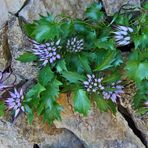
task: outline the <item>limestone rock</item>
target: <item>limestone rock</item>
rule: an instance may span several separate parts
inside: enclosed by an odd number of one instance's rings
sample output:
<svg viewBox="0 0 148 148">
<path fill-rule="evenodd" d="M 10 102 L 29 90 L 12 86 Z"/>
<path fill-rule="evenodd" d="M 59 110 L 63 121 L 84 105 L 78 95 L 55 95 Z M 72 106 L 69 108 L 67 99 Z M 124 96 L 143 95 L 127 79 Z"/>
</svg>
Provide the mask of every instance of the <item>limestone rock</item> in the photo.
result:
<svg viewBox="0 0 148 148">
<path fill-rule="evenodd" d="M 14 1 L 10 0 L 5 0 L 6 4 L 7 7 L 9 12 L 13 13 L 13 14 L 18 12 L 21 8 L 25 2 L 27 0 L 12 0 Z"/>
<path fill-rule="evenodd" d="M 117 113 L 116 117 L 114 117 L 109 113 L 101 113 L 94 107 L 93 109 L 88 116 L 89 117 L 82 117 L 78 114 L 76 114 L 73 112 L 71 103 L 67 103 L 71 101 L 65 96 L 63 94 L 60 98 L 59 102 L 64 106 L 64 111 L 62 114 L 62 121 L 60 122 L 55 122 L 56 127 L 61 128 L 65 128 L 71 131 L 76 135 L 90 147 L 94 148 L 103 147 L 108 147 L 106 148 L 113 147 L 124 147 L 128 146 L 126 147 L 140 148 L 144 147 L 144 146 L 140 140 L 136 136 L 130 128 L 129 128 L 127 123 L 120 113 Z"/>
<path fill-rule="evenodd" d="M 2 28 L 8 19 L 8 10 L 6 4 L 4 0 L 0 0 L 0 7 L 1 5 L 0 14 L 0 30 Z"/>
<path fill-rule="evenodd" d="M 13 137 L 11 145 L 11 148 L 19 148 L 14 144 L 19 144 L 20 147 L 27 148 L 33 148 L 33 144 L 37 143 L 40 147 L 41 148 L 59 148 L 63 147 L 64 148 L 68 148 L 69 146 L 72 148 L 84 148 L 83 145 L 83 143 L 71 132 L 65 129 L 58 129 L 54 127 L 56 126 L 50 126 L 47 124 L 43 124 L 41 120 L 42 119 L 40 119 L 36 117 L 35 118 L 31 126 L 27 122 L 26 117 L 24 114 L 21 114 L 18 118 L 13 124 L 11 123 L 6 122 L 6 120 L 4 120 L 0 121 L 0 132 L 1 133 L 5 133 L 2 135 L 0 133 L 0 140 L 1 138 L 2 140 L 4 134 L 4 138 L 6 138 L 8 133 L 6 132 L 10 130 L 9 134 L 10 140 L 12 135 Z M 5 132 L 5 128 L 3 124 L 1 127 L 1 123 L 2 121 L 9 126 L 7 126 L 7 130 Z M 3 146 L 2 148 L 6 148 L 8 147 L 3 147 L 5 146 L 3 142 L 0 146 Z M 13 145 L 13 139 L 17 140 L 16 141 Z M 24 139 L 23 140 L 23 141 L 20 140 Z M 28 145 L 28 146 L 25 145 L 29 144 Z"/>
<path fill-rule="evenodd" d="M 3 120 L 0 120 L 0 148 L 20 148 L 20 147 L 24 148 L 28 147 L 26 148 L 32 148 L 32 147 L 31 143 L 28 143 L 27 140 L 24 139 L 24 138 L 20 136 L 16 128 L 11 125 L 10 123 Z"/>
<path fill-rule="evenodd" d="M 75 17 L 82 17 L 83 15 L 83 13 L 86 7 L 94 1 L 92 0 L 86 0 L 88 1 L 82 0 L 53 0 L 41 0 L 43 1 L 37 0 L 31 0 L 24 8 L 19 14 L 19 16 L 23 17 L 25 20 L 30 21 L 34 20 L 39 18 L 39 14 L 44 15 L 48 14 L 47 13 L 47 12 L 53 14 L 53 15 L 57 15 L 63 13 L 68 14 Z"/>
<path fill-rule="evenodd" d="M 34 65 L 33 67 L 33 63 L 23 63 L 16 60 L 18 56 L 22 54 L 26 51 L 30 51 L 32 47 L 31 46 L 31 45 L 26 37 L 23 33 L 20 26 L 19 27 L 19 22 L 17 18 L 15 17 L 13 17 L 8 23 L 8 37 L 9 47 L 11 51 L 12 57 L 12 59 L 11 66 L 14 73 L 25 79 L 31 79 L 36 77 L 37 67 L 36 69 Z"/>
<path fill-rule="evenodd" d="M 127 8 L 132 8 L 136 6 L 136 7 L 140 7 L 140 0 L 102 0 L 106 11 L 107 15 L 112 15 L 120 10 L 123 5 L 124 7 L 124 8 L 129 9 Z M 126 6 L 124 6 L 125 4 Z"/>
<path fill-rule="evenodd" d="M 7 25 L 5 25 L 0 31 L 0 71 L 3 71 L 5 68 L 5 66 L 6 68 L 9 62 L 10 64 L 11 56 L 8 43 L 7 33 L 8 29 Z"/>
</svg>

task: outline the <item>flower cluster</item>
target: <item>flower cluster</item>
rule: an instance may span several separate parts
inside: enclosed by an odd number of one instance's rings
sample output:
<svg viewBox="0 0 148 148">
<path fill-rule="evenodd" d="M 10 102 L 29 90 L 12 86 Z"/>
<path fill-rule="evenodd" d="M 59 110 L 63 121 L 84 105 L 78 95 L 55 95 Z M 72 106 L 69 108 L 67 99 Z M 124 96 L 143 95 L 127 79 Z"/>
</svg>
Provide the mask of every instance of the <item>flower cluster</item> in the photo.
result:
<svg viewBox="0 0 148 148">
<path fill-rule="evenodd" d="M 13 110 L 15 113 L 14 117 L 16 118 L 20 112 L 21 111 L 25 112 L 24 111 L 24 107 L 22 106 L 22 102 L 24 98 L 23 94 L 23 90 L 22 89 L 19 91 L 18 92 L 15 88 L 14 91 L 15 92 L 8 92 L 10 93 L 10 97 L 5 101 L 7 106 L 8 106 L 8 109 Z"/>
<path fill-rule="evenodd" d="M 103 95 L 104 99 L 110 99 L 114 102 L 116 103 L 117 98 L 118 98 L 122 97 L 120 95 L 125 92 L 123 90 L 124 87 L 120 85 L 121 81 L 117 81 L 119 82 L 113 83 L 111 85 L 110 91 L 103 91 Z"/>
<path fill-rule="evenodd" d="M 83 50 L 84 48 L 84 40 L 82 39 L 78 39 L 77 37 L 73 37 L 68 40 L 66 45 L 67 51 L 72 52 L 79 52 Z"/>
<path fill-rule="evenodd" d="M 104 78 L 97 78 L 94 74 L 90 75 L 88 73 L 87 78 L 88 78 L 86 82 L 85 80 L 83 83 L 85 88 L 87 92 L 92 93 L 94 93 L 98 91 L 99 90 L 103 90 L 104 88 L 101 83 L 103 79 Z"/>
<path fill-rule="evenodd" d="M 118 26 L 115 32 L 112 32 L 116 35 L 114 37 L 115 39 L 118 47 L 119 46 L 124 46 L 130 44 L 131 40 L 130 33 L 134 32 L 132 31 L 134 30 L 130 27 L 120 26 Z"/>
<path fill-rule="evenodd" d="M 38 56 L 40 61 L 41 61 L 43 66 L 46 66 L 48 62 L 49 63 L 52 64 L 57 60 L 61 58 L 61 55 L 60 55 L 58 50 L 61 49 L 60 42 L 60 40 L 56 41 L 58 42 L 49 42 L 44 44 L 40 44 L 35 41 L 32 41 L 33 45 L 33 50 L 34 54 Z"/>
</svg>

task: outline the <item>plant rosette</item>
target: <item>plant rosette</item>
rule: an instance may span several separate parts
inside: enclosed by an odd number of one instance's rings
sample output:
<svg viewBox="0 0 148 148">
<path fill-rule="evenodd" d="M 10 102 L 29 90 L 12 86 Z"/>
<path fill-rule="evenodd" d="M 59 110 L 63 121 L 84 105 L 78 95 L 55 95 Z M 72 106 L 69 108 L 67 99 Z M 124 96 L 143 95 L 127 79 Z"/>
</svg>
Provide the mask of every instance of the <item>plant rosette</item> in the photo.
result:
<svg viewBox="0 0 148 148">
<path fill-rule="evenodd" d="M 87 8 L 84 15 L 84 19 L 70 18 L 69 16 L 61 15 L 55 17 L 49 14 L 46 16 L 41 16 L 39 20 L 37 20 L 32 23 L 24 23 L 23 27 L 29 39 L 33 46 L 32 51 L 26 52 L 18 57 L 17 60 L 24 62 L 34 62 L 34 65 L 39 69 L 36 83 L 25 93 L 16 90 L 10 93 L 10 98 L 7 99 L 6 104 L 9 108 L 15 111 L 15 117 L 17 117 L 18 112 L 22 111 L 26 113 L 30 123 L 33 119 L 34 113 L 37 112 L 38 116 L 42 116 L 43 122 L 47 121 L 50 125 L 55 120 L 60 120 L 63 107 L 58 101 L 59 94 L 71 92 L 72 96 L 73 106 L 74 110 L 86 116 L 89 112 L 91 108 L 91 103 L 95 102 L 97 107 L 102 111 L 106 111 L 111 110 L 114 114 L 116 111 L 117 104 L 120 103 L 121 96 L 124 92 L 124 83 L 122 82 L 122 78 L 127 78 L 134 81 L 137 87 L 137 91 L 135 96 L 133 99 L 133 107 L 140 113 L 148 111 L 147 103 L 148 99 L 148 20 L 147 9 L 148 3 L 146 2 L 144 6 L 139 11 L 139 15 L 135 16 L 134 14 L 123 14 L 117 13 L 110 20 L 105 14 L 100 3 L 94 3 Z M 131 49 L 127 52 L 131 53 L 125 62 L 122 58 L 122 53 L 131 47 Z M 141 109 L 145 109 L 145 111 L 140 112 Z"/>
</svg>

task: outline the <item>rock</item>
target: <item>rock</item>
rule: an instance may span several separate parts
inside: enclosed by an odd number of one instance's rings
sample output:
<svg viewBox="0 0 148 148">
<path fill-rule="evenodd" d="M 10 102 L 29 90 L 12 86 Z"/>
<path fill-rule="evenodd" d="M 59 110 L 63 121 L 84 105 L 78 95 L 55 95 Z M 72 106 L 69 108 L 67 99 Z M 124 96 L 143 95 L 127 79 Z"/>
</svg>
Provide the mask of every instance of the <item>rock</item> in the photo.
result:
<svg viewBox="0 0 148 148">
<path fill-rule="evenodd" d="M 6 24 L 0 31 L 0 71 L 3 71 L 5 68 L 6 67 L 10 64 L 7 63 L 10 63 L 11 57 L 11 56 L 8 43 L 8 39 L 7 35 L 8 27 Z"/>
<path fill-rule="evenodd" d="M 22 137 L 21 137 L 16 128 L 11 125 L 13 124 L 9 124 L 11 123 L 4 121 L 6 120 L 0 120 L 0 148 L 20 148 L 20 147 L 24 148 L 28 147 L 26 148 L 31 148 L 33 147 L 32 144 L 27 142 L 27 140 L 26 140 Z"/>
<path fill-rule="evenodd" d="M 113 147 L 127 147 L 125 146 L 136 148 L 144 148 L 144 146 L 142 143 L 128 126 L 127 122 L 125 120 L 118 111 L 115 118 L 111 113 L 102 113 L 98 111 L 95 107 L 93 108 L 88 116 L 89 117 L 82 117 L 78 114 L 75 114 L 72 109 L 72 106 L 69 99 L 64 95 L 63 94 L 60 98 L 59 103 L 63 105 L 64 107 L 64 111 L 62 114 L 62 121 L 58 122 L 57 120 L 54 125 L 58 128 L 65 128 L 73 132 L 78 137 L 83 141 L 85 142 L 88 147 L 96 148 L 101 147 L 110 148 L 110 146 Z"/>
<path fill-rule="evenodd" d="M 25 148 L 25 144 L 26 146 L 28 144 L 27 148 L 33 147 L 33 144 L 37 144 L 41 147 L 39 148 L 59 148 L 63 147 L 68 148 L 69 146 L 72 148 L 84 148 L 83 145 L 83 143 L 71 132 L 66 129 L 58 129 L 54 126 L 50 126 L 47 124 L 43 124 L 41 120 L 42 119 L 40 119 L 36 117 L 35 118 L 31 126 L 27 122 L 26 117 L 24 114 L 21 114 L 16 121 L 12 124 L 9 123 L 4 120 L 0 121 L 0 133 L 3 133 L 3 135 L 0 134 L 0 139 L 4 138 L 2 136 L 4 135 L 5 139 L 7 136 L 7 131 L 11 131 L 9 133 L 10 140 L 12 135 L 12 137 L 13 137 L 11 145 L 11 148 L 17 148 L 19 147 L 14 147 L 18 144 L 20 145 L 18 146 Z M 7 124 L 7 129 L 5 132 L 5 125 L 1 124 L 1 122 L 5 122 L 3 123 Z M 17 140 L 16 141 L 13 146 L 13 139 Z M 0 146 L 5 146 L 5 144 L 3 142 Z"/>
<path fill-rule="evenodd" d="M 4 0 L 0 0 L 0 7 L 1 5 L 0 14 L 0 29 L 3 27 L 8 19 L 8 10 L 6 4 Z"/>
<path fill-rule="evenodd" d="M 57 15 L 63 13 L 68 14 L 75 17 L 82 17 L 85 9 L 93 0 L 86 0 L 88 1 L 82 0 L 74 0 L 76 1 L 70 0 L 52 0 L 41 0 L 43 1 L 37 0 L 31 0 L 24 8 L 19 14 L 19 16 L 23 17 L 25 20 L 30 21 L 34 20 L 39 18 L 39 14 L 43 15 L 47 15 L 47 11 L 48 12 L 52 14 Z"/>
<path fill-rule="evenodd" d="M 8 8 L 8 11 L 14 14 L 18 12 L 21 8 L 22 7 L 26 0 L 12 0 L 14 1 L 10 0 L 5 0 L 7 8 Z"/>
<path fill-rule="evenodd" d="M 32 47 L 27 38 L 23 33 L 20 26 L 19 27 L 19 22 L 17 18 L 15 17 L 13 17 L 8 23 L 8 37 L 9 47 L 11 51 L 12 59 L 11 66 L 14 73 L 14 74 L 18 75 L 24 79 L 32 79 L 36 77 L 37 68 L 34 67 L 36 66 L 33 66 L 33 63 L 23 63 L 16 60 L 18 56 L 22 54 L 26 51 L 30 51 Z"/>
<path fill-rule="evenodd" d="M 140 0 L 102 0 L 105 8 L 105 10 L 108 16 L 109 14 L 109 16 L 112 15 L 117 12 L 124 6 L 124 9 L 125 7 L 127 9 L 135 7 L 140 7 Z M 123 5 L 127 5 L 125 6 Z"/>
</svg>

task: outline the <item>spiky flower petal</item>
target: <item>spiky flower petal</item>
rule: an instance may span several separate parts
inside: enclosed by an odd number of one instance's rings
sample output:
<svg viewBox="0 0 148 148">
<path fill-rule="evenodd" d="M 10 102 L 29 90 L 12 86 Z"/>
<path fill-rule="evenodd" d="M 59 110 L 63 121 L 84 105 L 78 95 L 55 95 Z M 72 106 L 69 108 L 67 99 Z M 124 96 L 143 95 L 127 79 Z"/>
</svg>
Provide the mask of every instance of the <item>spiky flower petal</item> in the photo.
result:
<svg viewBox="0 0 148 148">
<path fill-rule="evenodd" d="M 122 26 L 118 26 L 117 25 L 116 30 L 115 32 L 112 32 L 116 35 L 114 37 L 116 41 L 118 47 L 119 46 L 123 46 L 127 45 L 131 43 L 131 36 L 130 35 L 133 31 L 134 30 L 130 27 Z"/>
<path fill-rule="evenodd" d="M 22 102 L 24 98 L 23 94 L 23 90 L 22 89 L 19 91 L 18 92 L 15 88 L 14 91 L 15 92 L 9 92 L 10 96 L 11 97 L 7 98 L 6 102 L 5 100 L 7 107 L 8 105 L 8 109 L 13 110 L 15 113 L 14 118 L 16 118 L 20 111 L 23 111 L 24 113 L 24 107 L 22 106 Z"/>
<path fill-rule="evenodd" d="M 52 64 L 57 60 L 61 58 L 61 55 L 59 53 L 59 49 L 61 49 L 60 42 L 60 40 L 56 41 L 58 42 L 49 42 L 44 44 L 40 44 L 35 41 L 32 41 L 33 45 L 33 53 L 39 57 L 39 61 L 41 61 L 43 66 L 46 66 L 48 62 L 49 63 Z"/>
<path fill-rule="evenodd" d="M 68 52 L 79 52 L 83 50 L 84 48 L 84 40 L 82 39 L 78 39 L 77 37 L 73 37 L 69 39 L 68 40 L 66 46 Z"/>
<path fill-rule="evenodd" d="M 104 91 L 102 92 L 104 99 L 111 99 L 115 104 L 116 102 L 117 98 L 120 98 L 122 93 L 124 93 L 123 88 L 125 88 L 118 83 L 121 83 L 121 81 L 119 81 L 115 83 L 112 83 L 110 87 L 110 91 Z"/>
<path fill-rule="evenodd" d="M 85 88 L 87 92 L 92 93 L 94 93 L 98 91 L 99 90 L 104 90 L 104 88 L 101 83 L 103 79 L 104 78 L 97 78 L 94 74 L 90 75 L 88 73 L 87 78 L 88 78 L 86 82 L 85 80 L 83 83 Z"/>
</svg>

